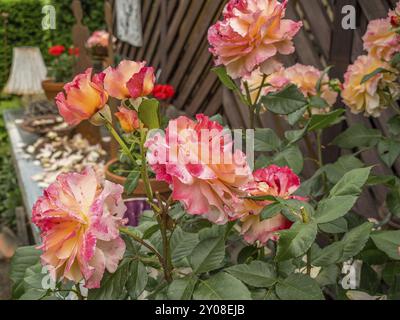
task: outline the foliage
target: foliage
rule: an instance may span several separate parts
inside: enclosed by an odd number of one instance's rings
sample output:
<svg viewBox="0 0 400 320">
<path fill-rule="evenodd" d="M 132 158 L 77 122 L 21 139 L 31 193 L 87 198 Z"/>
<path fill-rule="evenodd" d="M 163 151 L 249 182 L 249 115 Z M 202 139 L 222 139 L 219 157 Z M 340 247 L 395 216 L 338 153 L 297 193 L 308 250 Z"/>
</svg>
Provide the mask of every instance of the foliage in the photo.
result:
<svg viewBox="0 0 400 320">
<path fill-rule="evenodd" d="M 8 137 L 5 126 L 3 115 L 4 110 L 17 107 L 19 106 L 19 98 L 3 97 L 0 100 L 0 150 L 1 154 L 0 161 L 0 225 L 3 224 L 7 225 L 13 228 L 15 227 L 15 208 L 21 203 L 20 194 L 11 158 L 11 154 Z"/>
<path fill-rule="evenodd" d="M 0 89 L 4 86 L 7 80 L 12 60 L 12 51 L 13 47 L 24 46 L 39 46 L 46 63 L 50 62 L 51 58 L 47 52 L 48 48 L 52 45 L 60 44 L 66 47 L 70 47 L 72 43 L 72 27 L 75 21 L 71 8 L 71 0 L 9 0 L 0 2 L 0 13 L 8 13 L 7 24 L 6 26 L 4 17 L 0 17 L 0 68 L 1 72 L 0 77 Z M 105 27 L 104 16 L 104 9 L 102 1 L 82 1 L 84 12 L 84 17 L 83 22 L 92 32 Z M 46 4 L 51 4 L 55 6 L 56 10 L 56 21 L 57 25 L 55 30 L 41 30 L 43 16 L 41 7 Z"/>
</svg>

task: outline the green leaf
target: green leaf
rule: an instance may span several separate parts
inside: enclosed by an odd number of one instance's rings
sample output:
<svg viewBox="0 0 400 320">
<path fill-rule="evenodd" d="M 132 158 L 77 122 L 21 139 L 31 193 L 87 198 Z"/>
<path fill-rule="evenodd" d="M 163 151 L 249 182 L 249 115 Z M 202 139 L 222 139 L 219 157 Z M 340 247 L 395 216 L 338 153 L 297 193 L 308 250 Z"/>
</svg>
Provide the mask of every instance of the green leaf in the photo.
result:
<svg viewBox="0 0 400 320">
<path fill-rule="evenodd" d="M 396 141 L 392 139 L 384 139 L 386 140 L 381 140 L 378 145 L 378 151 L 379 155 L 382 160 L 388 167 L 392 167 L 400 155 L 400 142 Z"/>
<path fill-rule="evenodd" d="M 312 265 L 314 266 L 323 267 L 335 264 L 341 259 L 343 255 L 344 245 L 342 242 L 336 242 L 319 251 L 312 259 Z"/>
<path fill-rule="evenodd" d="M 159 116 L 159 101 L 155 99 L 146 99 L 145 98 L 139 107 L 139 118 L 148 129 L 158 129 L 160 128 L 160 124 L 161 122 Z"/>
<path fill-rule="evenodd" d="M 201 241 L 195 248 L 191 254 L 189 259 L 193 269 L 196 274 L 208 272 L 216 269 L 220 267 L 224 259 L 225 255 L 225 243 L 223 238 L 210 238 Z"/>
<path fill-rule="evenodd" d="M 318 275 L 315 279 L 321 287 L 324 287 L 329 285 L 333 285 L 337 284 L 337 281 L 340 270 L 336 265 L 329 265 L 331 266 L 323 267 L 322 269 Z"/>
<path fill-rule="evenodd" d="M 41 251 L 37 250 L 34 245 L 27 247 L 21 247 L 17 249 L 11 261 L 11 265 L 10 278 L 12 281 L 12 297 L 17 300 L 24 292 L 23 282 L 26 270 L 30 267 L 34 266 L 38 263 L 40 259 Z"/>
<path fill-rule="evenodd" d="M 197 278 L 195 277 L 186 277 L 188 278 L 179 279 L 175 280 L 169 285 L 167 293 L 168 299 L 173 300 L 191 300 L 197 282 Z"/>
<path fill-rule="evenodd" d="M 175 264 L 187 257 L 192 253 L 194 249 L 199 243 L 199 239 L 197 234 L 184 232 L 181 228 L 177 227 L 172 235 L 171 240 L 172 262 Z"/>
<path fill-rule="evenodd" d="M 318 96 L 313 96 L 308 100 L 310 100 L 309 105 L 312 108 L 320 108 L 320 109 L 324 108 L 329 107 L 329 105 L 326 100 Z"/>
<path fill-rule="evenodd" d="M 134 171 L 132 171 L 128 176 L 124 185 L 124 192 L 129 195 L 133 193 L 137 186 L 140 178 L 140 172 Z"/>
<path fill-rule="evenodd" d="M 400 275 L 400 262 L 389 262 L 385 267 L 382 273 L 382 277 L 386 284 L 390 286 L 394 285 L 396 278 L 397 275 Z"/>
<path fill-rule="evenodd" d="M 300 274 L 292 274 L 287 278 L 279 282 L 276 287 L 276 292 L 280 299 L 285 300 L 324 300 L 324 297 L 320 288 L 317 282 L 306 275 Z"/>
<path fill-rule="evenodd" d="M 287 166 L 291 168 L 296 174 L 300 174 L 302 172 L 304 165 L 304 159 L 301 151 L 298 146 L 290 146 L 290 147 L 275 155 L 275 156 L 271 162 L 279 166 Z"/>
<path fill-rule="evenodd" d="M 224 66 L 220 66 L 212 69 L 211 71 L 215 73 L 224 86 L 233 91 L 237 90 L 237 87 L 235 83 L 232 79 L 227 73 L 226 69 Z"/>
<path fill-rule="evenodd" d="M 310 132 L 318 130 L 322 130 L 338 123 L 344 118 L 340 117 L 344 114 L 345 110 L 343 109 L 338 109 L 336 110 L 326 114 L 322 114 L 312 115 L 308 129 L 309 133 Z"/>
<path fill-rule="evenodd" d="M 323 82 L 325 78 L 329 73 L 333 66 L 329 66 L 324 69 L 324 70 L 321 74 L 321 75 L 318 81 L 317 80 L 316 89 L 317 93 L 321 93 L 321 89 L 322 89 Z"/>
<path fill-rule="evenodd" d="M 211 116 L 210 119 L 212 121 L 218 122 L 219 124 L 223 126 L 225 125 L 223 117 L 221 114 L 218 114 Z"/>
<path fill-rule="evenodd" d="M 272 129 L 264 128 L 262 129 L 256 129 L 255 132 L 255 139 L 254 143 L 255 151 L 260 152 L 264 152 L 275 151 L 279 149 L 282 144 L 282 142 L 276 134 Z"/>
<path fill-rule="evenodd" d="M 371 236 L 371 238 L 375 244 L 377 248 L 385 253 L 392 259 L 398 261 L 400 260 L 400 254 L 399 250 L 400 246 L 400 231 L 382 231 L 378 232 L 374 232 Z"/>
<path fill-rule="evenodd" d="M 233 266 L 224 270 L 229 273 L 235 277 L 248 285 L 258 288 L 268 288 L 273 286 L 277 282 L 276 273 L 272 265 L 264 262 L 258 261 L 254 261 L 248 265 L 244 264 Z"/>
<path fill-rule="evenodd" d="M 391 118 L 388 122 L 388 125 L 389 133 L 395 136 L 399 136 L 400 134 L 400 115 L 395 115 L 395 116 Z M 399 55 L 400 57 L 400 54 Z"/>
<path fill-rule="evenodd" d="M 88 300 L 120 300 L 126 297 L 126 291 L 125 286 L 129 276 L 130 264 L 128 260 L 123 260 L 115 273 L 111 274 L 106 272 L 101 282 L 101 286 L 97 289 L 93 289 L 89 290 L 88 295 Z"/>
<path fill-rule="evenodd" d="M 221 272 L 211 277 L 207 280 L 201 280 L 201 282 L 198 286 L 194 293 L 194 299 L 197 300 L 251 300 L 251 296 L 250 292 L 244 284 L 233 276 L 228 274 L 224 272 Z"/>
<path fill-rule="evenodd" d="M 303 117 L 306 112 L 308 108 L 307 104 L 306 106 L 288 115 L 288 123 L 292 126 L 293 126 Z"/>
<path fill-rule="evenodd" d="M 321 231 L 325 233 L 331 234 L 335 234 L 346 233 L 348 230 L 348 224 L 346 219 L 342 217 L 336 220 L 332 221 L 328 223 L 319 224 L 318 226 Z"/>
<path fill-rule="evenodd" d="M 328 179 L 331 183 L 335 184 L 348 172 L 352 170 L 360 168 L 364 166 L 364 163 L 353 155 L 347 155 L 340 158 L 339 158 L 337 162 L 333 164 L 329 164 L 324 167 L 324 170 L 326 174 Z"/>
<path fill-rule="evenodd" d="M 373 226 L 373 223 L 367 222 L 353 229 L 346 234 L 342 240 L 343 245 L 343 255 L 341 261 L 345 261 L 355 256 L 361 252 L 365 246 L 370 237 Z"/>
<path fill-rule="evenodd" d="M 360 124 L 355 124 L 334 139 L 333 144 L 345 149 L 361 148 L 366 147 L 371 147 L 376 146 L 381 139 L 382 139 L 382 135 L 380 131 L 375 129 L 367 128 Z"/>
<path fill-rule="evenodd" d="M 261 212 L 260 214 L 261 220 L 264 220 L 272 218 L 280 213 L 284 207 L 285 206 L 278 202 L 266 206 Z"/>
<path fill-rule="evenodd" d="M 266 107 L 269 110 L 274 113 L 282 115 L 287 115 L 299 110 L 307 105 L 307 101 L 303 95 L 298 88 L 294 85 L 289 85 L 280 92 L 272 93 L 262 97 L 262 102 Z"/>
<path fill-rule="evenodd" d="M 330 192 L 330 197 L 345 196 L 357 196 L 357 197 L 361 194 L 363 186 L 365 185 L 369 177 L 372 167 L 365 168 L 355 169 L 345 174 L 333 188 Z"/>
<path fill-rule="evenodd" d="M 387 206 L 389 210 L 394 216 L 399 217 L 400 217 L 400 189 L 396 188 L 389 192 L 389 193 L 386 200 Z"/>
<path fill-rule="evenodd" d="M 286 131 L 285 133 L 285 137 L 288 141 L 288 144 L 293 144 L 297 142 L 303 138 L 307 131 L 308 127 L 308 125 L 302 129 L 298 130 Z"/>
<path fill-rule="evenodd" d="M 146 268 L 141 261 L 134 261 L 130 263 L 129 272 L 129 277 L 127 280 L 126 287 L 128 291 L 130 297 L 135 300 L 142 294 L 146 287 L 148 280 L 148 274 Z"/>
<path fill-rule="evenodd" d="M 315 215 L 317 223 L 319 224 L 328 223 L 336 220 L 342 217 L 348 213 L 354 206 L 357 200 L 357 196 L 338 196 L 327 199 L 323 200 L 319 203 L 318 208 Z"/>
<path fill-rule="evenodd" d="M 299 257 L 306 253 L 313 243 L 316 237 L 317 233 L 317 225 L 314 223 L 310 223 L 306 224 L 302 223 L 295 223 L 290 230 L 281 231 L 278 243 L 278 246 L 276 258 L 277 261 L 285 261 L 290 259 Z"/>
<path fill-rule="evenodd" d="M 380 67 L 381 68 L 378 68 L 369 74 L 365 75 L 362 79 L 362 80 L 360 84 L 364 84 L 366 82 L 370 80 L 377 75 L 381 73 L 387 72 L 391 72 L 385 69 Z"/>
</svg>

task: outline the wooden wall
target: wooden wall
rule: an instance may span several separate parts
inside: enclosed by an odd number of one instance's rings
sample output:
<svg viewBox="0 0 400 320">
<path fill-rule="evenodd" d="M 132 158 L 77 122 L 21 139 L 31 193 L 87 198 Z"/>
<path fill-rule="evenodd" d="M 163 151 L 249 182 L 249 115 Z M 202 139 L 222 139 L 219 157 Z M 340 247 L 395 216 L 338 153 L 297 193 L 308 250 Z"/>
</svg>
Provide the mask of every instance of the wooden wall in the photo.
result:
<svg viewBox="0 0 400 320">
<path fill-rule="evenodd" d="M 162 70 L 161 77 L 163 82 L 174 85 L 178 92 L 173 105 L 191 115 L 202 112 L 210 116 L 220 112 L 232 127 L 239 128 L 248 126 L 248 112 L 233 95 L 222 87 L 214 74 L 210 70 L 213 65 L 212 55 L 208 52 L 207 31 L 210 25 L 219 19 L 226 0 L 142 0 L 142 15 L 144 38 L 144 47 L 135 48 L 118 40 L 116 52 L 123 57 L 135 60 L 145 60 L 151 65 Z M 394 6 L 397 0 L 290 0 L 287 13 L 290 18 L 304 21 L 304 27 L 295 38 L 296 53 L 283 61 L 288 65 L 298 62 L 313 65 L 321 69 L 329 65 L 336 66 L 330 75 L 341 78 L 350 63 L 363 52 L 361 37 L 365 32 L 368 21 L 386 16 L 389 8 Z M 327 132 L 324 141 L 328 142 L 348 126 L 357 123 L 387 131 L 385 124 L 392 115 L 392 111 L 387 111 L 378 119 L 370 119 L 347 112 L 347 124 L 337 126 Z M 368 216 L 376 216 L 379 208 L 385 201 L 386 191 L 383 187 L 372 188 L 364 194 L 358 209 Z M 391 169 L 382 163 L 375 151 L 364 152 L 360 155 L 367 164 L 376 165 L 375 172 L 381 174 L 400 174 L 400 160 Z M 341 12 L 343 5 L 351 4 L 357 7 L 357 30 L 343 30 L 341 26 L 342 17 Z M 259 126 L 272 128 L 281 134 L 287 126 L 285 121 L 272 114 L 262 114 L 259 120 Z M 340 155 L 338 149 L 327 147 L 324 152 L 326 162 L 334 162 Z M 309 176 L 315 170 L 313 162 L 306 162 L 305 177 Z M 302 145 L 303 151 L 308 154 L 313 154 L 312 146 Z"/>
</svg>

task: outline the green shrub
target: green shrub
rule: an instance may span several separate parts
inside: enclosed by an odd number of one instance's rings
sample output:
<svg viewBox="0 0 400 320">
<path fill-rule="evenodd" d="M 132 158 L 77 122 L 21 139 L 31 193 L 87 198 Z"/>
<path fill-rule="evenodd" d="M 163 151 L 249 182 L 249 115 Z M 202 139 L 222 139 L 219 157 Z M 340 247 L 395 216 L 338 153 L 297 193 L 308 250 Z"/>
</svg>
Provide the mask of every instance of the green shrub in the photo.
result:
<svg viewBox="0 0 400 320">
<path fill-rule="evenodd" d="M 13 47 L 24 46 L 36 46 L 40 48 L 46 63 L 50 58 L 47 52 L 48 48 L 52 45 L 59 44 L 69 47 L 72 43 L 72 27 L 75 21 L 71 8 L 72 0 L 2 0 L 0 3 L 0 13 L 8 13 L 7 23 L 6 25 L 4 17 L 0 16 L 0 88 L 3 88 L 8 78 L 10 68 L 12 60 L 12 51 Z M 81 2 L 84 10 L 84 24 L 88 26 L 91 31 L 97 30 L 105 27 L 104 16 L 103 1 L 87 0 Z M 51 4 L 55 6 L 57 14 L 56 19 L 56 29 L 43 31 L 42 28 L 42 18 L 43 20 L 42 7 L 44 4 Z"/>
</svg>

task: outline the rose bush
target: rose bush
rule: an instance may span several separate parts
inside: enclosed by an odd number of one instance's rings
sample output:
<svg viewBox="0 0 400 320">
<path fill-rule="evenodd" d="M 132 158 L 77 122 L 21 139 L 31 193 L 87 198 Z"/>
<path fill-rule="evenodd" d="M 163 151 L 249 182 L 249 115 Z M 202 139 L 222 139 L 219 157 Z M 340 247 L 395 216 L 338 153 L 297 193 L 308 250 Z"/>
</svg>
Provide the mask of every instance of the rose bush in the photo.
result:
<svg viewBox="0 0 400 320">
<path fill-rule="evenodd" d="M 90 170 L 62 175 L 37 202 L 33 211 L 33 221 L 41 231 L 42 243 L 39 247 L 20 248 L 13 260 L 14 298 L 57 298 L 104 299 L 215 299 L 306 300 L 371 298 L 399 300 L 400 266 L 400 232 L 395 227 L 394 217 L 400 217 L 400 182 L 397 176 L 379 176 L 359 159 L 355 148 L 377 148 L 384 163 L 390 167 L 399 158 L 400 112 L 389 123 L 389 137 L 360 125 L 352 126 L 329 143 L 346 150 L 336 163 L 324 164 L 322 137 L 324 130 L 344 120 L 345 109 L 334 107 L 340 91 L 344 103 L 354 112 L 363 112 L 367 116 L 378 116 L 383 109 L 392 107 L 397 111 L 396 101 L 399 93 L 399 49 L 392 44 L 400 32 L 395 26 L 400 10 L 390 12 L 384 28 L 372 21 L 364 38 L 368 54 L 357 59 L 346 74 L 344 84 L 329 78 L 329 68 L 322 71 L 310 66 L 297 65 L 285 68 L 279 63 L 277 54 L 290 54 L 295 50 L 291 41 L 303 23 L 284 19 L 287 1 L 265 0 L 230 0 L 224 9 L 223 19 L 210 28 L 209 41 L 217 66 L 214 71 L 226 87 L 236 93 L 249 111 L 253 137 L 229 131 L 221 118 L 197 114 L 195 120 L 184 116 L 163 124 L 159 110 L 158 92 L 154 92 L 154 70 L 143 62 L 123 61 L 115 68 L 111 67 L 92 77 L 90 70 L 65 86 L 66 95 L 60 94 L 57 100 L 61 115 L 70 123 L 88 120 L 97 125 L 105 125 L 121 147 L 121 153 L 131 161 L 132 168 L 125 187 L 131 192 L 142 179 L 150 210 L 142 213 L 138 227 L 127 227 L 121 198 L 122 188 L 109 182 L 103 182 Z M 379 221 L 364 218 L 354 213 L 355 206 L 364 189 L 373 185 L 382 185 L 390 191 L 382 210 L 386 215 Z M 255 128 L 255 116 L 262 111 L 274 113 L 286 119 L 292 128 L 281 137 L 268 128 Z M 302 173 L 305 160 L 299 146 L 305 140 L 313 161 L 319 169 L 306 180 Z M 108 96 L 122 100 L 117 117 L 123 132 L 119 132 L 112 120 L 107 103 Z M 153 190 L 149 178 L 151 174 L 170 185 L 171 195 L 163 195 Z M 52 289 L 44 289 L 39 285 L 44 277 L 39 259 L 56 282 Z M 350 267 L 362 267 L 351 288 L 346 282 L 348 277 L 343 271 Z M 257 159 L 253 164 L 251 153 L 242 151 L 244 141 L 248 152 L 254 144 Z"/>
</svg>

